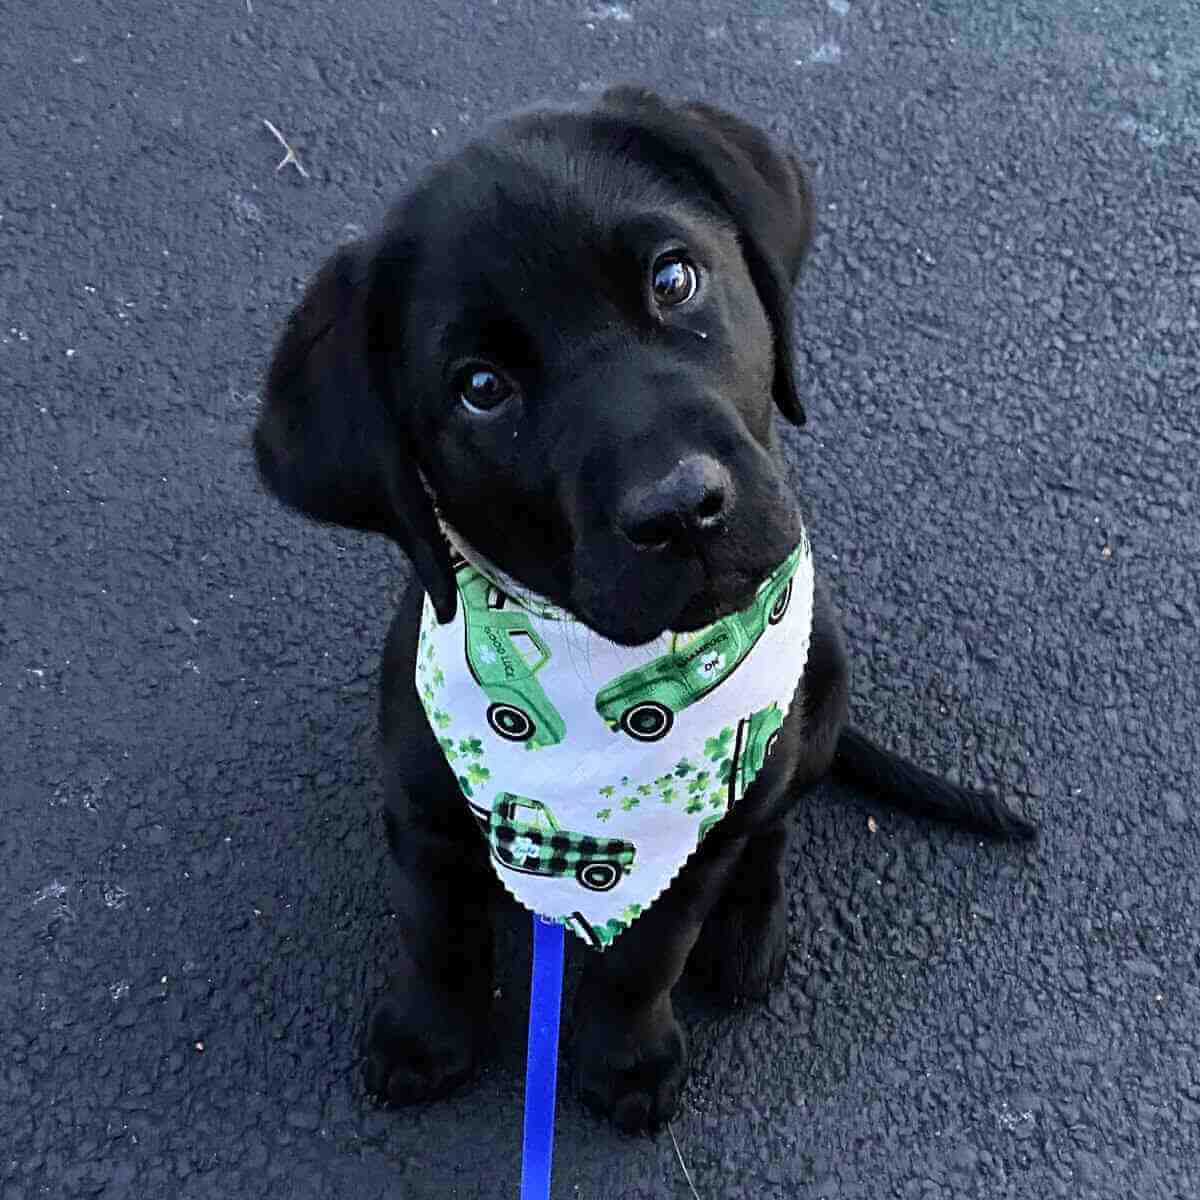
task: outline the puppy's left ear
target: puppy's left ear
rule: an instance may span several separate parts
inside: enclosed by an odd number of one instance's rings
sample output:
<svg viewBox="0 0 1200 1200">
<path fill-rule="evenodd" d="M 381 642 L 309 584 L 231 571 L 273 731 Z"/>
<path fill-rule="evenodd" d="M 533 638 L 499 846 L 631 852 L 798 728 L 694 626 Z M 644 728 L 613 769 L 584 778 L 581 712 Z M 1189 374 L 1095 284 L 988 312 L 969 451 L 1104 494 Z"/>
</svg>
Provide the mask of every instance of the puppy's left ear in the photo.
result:
<svg viewBox="0 0 1200 1200">
<path fill-rule="evenodd" d="M 401 284 L 407 268 L 402 242 L 355 243 L 338 251 L 323 266 L 292 313 L 274 351 L 253 442 L 259 474 L 267 489 L 285 504 L 318 521 L 383 534 L 395 541 L 411 560 L 442 622 L 454 618 L 457 592 L 450 557 L 421 478 L 416 440 L 403 398 L 391 395 L 390 378 L 400 370 L 397 343 L 405 301 Z"/>
<path fill-rule="evenodd" d="M 712 197 L 735 220 L 750 273 L 770 320 L 775 341 L 774 398 L 783 415 L 799 426 L 806 420 L 797 392 L 794 369 L 793 286 L 812 239 L 814 211 L 811 189 L 795 156 L 776 145 L 764 131 L 723 110 L 703 103 L 669 104 L 651 90 L 633 86 L 619 86 L 604 93 L 600 105 L 630 118 L 636 133 L 643 133 L 660 146 L 644 148 L 651 160 L 664 150 L 669 159 L 684 159 Z"/>
</svg>

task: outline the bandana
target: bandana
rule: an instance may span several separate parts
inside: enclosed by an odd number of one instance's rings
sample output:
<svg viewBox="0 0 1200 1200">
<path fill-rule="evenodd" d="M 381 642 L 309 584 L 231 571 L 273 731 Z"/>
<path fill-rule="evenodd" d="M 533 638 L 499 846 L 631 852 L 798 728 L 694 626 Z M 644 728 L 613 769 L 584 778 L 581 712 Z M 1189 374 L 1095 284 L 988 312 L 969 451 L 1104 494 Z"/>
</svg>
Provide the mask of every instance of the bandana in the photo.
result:
<svg viewBox="0 0 1200 1200">
<path fill-rule="evenodd" d="M 457 612 L 451 623 L 439 624 L 429 597 L 424 597 L 415 682 L 430 725 L 490 848 L 492 865 L 507 891 L 526 908 L 571 929 L 595 949 L 604 949 L 661 895 L 715 824 L 738 803 L 773 749 L 805 668 L 811 634 L 813 571 L 807 536 L 761 586 L 750 606 L 695 632 L 664 633 L 648 644 L 630 648 L 605 640 L 573 616 L 525 590 L 449 534 L 463 554 L 456 556 Z"/>
</svg>

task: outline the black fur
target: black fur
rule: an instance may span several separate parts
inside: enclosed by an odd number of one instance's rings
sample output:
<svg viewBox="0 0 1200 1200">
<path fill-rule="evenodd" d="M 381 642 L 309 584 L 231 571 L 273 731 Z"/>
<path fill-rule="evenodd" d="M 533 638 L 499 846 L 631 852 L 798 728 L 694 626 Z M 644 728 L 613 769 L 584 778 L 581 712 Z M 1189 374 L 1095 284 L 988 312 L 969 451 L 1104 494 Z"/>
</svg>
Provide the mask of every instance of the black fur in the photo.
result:
<svg viewBox="0 0 1200 1200">
<path fill-rule="evenodd" d="M 812 199 L 797 161 L 744 121 L 704 104 L 672 105 L 644 89 L 617 88 L 589 108 L 540 110 L 509 118 L 428 174 L 394 210 L 377 237 L 337 253 L 317 276 L 277 346 L 254 444 L 262 479 L 282 501 L 317 519 L 387 534 L 412 558 L 419 576 L 393 621 L 385 649 L 381 720 L 386 786 L 385 812 L 404 965 L 373 1012 L 367 1036 L 367 1085 L 395 1103 L 431 1099 L 461 1083 L 479 1062 L 491 994 L 493 905 L 499 891 L 478 833 L 413 689 L 415 638 L 422 590 L 445 621 L 454 614 L 453 579 L 430 499 L 474 547 L 523 583 L 573 611 L 605 637 L 633 645 L 667 630 L 698 628 L 743 605 L 798 538 L 800 510 L 784 482 L 771 411 L 803 421 L 792 365 L 792 285 L 812 235 Z M 1027 835 L 1032 827 L 995 798 L 952 786 L 888 754 L 846 727 L 848 669 L 836 615 L 818 579 L 812 642 L 802 690 L 774 753 L 737 809 L 709 836 L 666 894 L 604 953 L 589 955 L 575 1020 L 575 1073 L 582 1098 L 628 1131 L 655 1127 L 671 1115 L 687 1070 L 684 1036 L 672 1012 L 671 991 L 690 959 L 694 974 L 731 1002 L 761 996 L 781 974 L 787 944 L 782 872 L 789 808 L 832 769 L 917 813 L 962 821 L 987 832 Z M 699 290 L 687 304 L 664 309 L 649 287 L 655 263 L 668 250 L 698 265 Z M 513 395 L 495 411 L 473 412 L 458 398 L 457 370 L 482 361 L 511 381 Z"/>
</svg>

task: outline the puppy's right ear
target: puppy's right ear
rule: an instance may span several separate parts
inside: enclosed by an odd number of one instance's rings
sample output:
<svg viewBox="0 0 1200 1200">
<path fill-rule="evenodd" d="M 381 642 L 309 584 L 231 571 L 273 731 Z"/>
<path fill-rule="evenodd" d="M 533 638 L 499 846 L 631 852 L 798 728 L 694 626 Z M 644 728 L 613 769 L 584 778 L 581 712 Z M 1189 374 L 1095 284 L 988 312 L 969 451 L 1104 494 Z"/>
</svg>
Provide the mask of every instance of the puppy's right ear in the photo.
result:
<svg viewBox="0 0 1200 1200">
<path fill-rule="evenodd" d="M 375 270 L 376 248 L 361 242 L 342 248 L 323 266 L 291 316 L 275 350 L 268 375 L 264 404 L 253 437 L 257 466 L 265 487 L 284 503 L 316 520 L 387 535 L 409 556 L 441 622 L 454 618 L 456 590 L 448 551 L 422 480 L 413 437 L 407 423 L 378 385 L 381 370 L 370 359 L 381 350 L 374 345 L 369 316 L 377 277 L 386 269 L 389 300 L 406 264 L 392 252 L 380 271 Z"/>
</svg>

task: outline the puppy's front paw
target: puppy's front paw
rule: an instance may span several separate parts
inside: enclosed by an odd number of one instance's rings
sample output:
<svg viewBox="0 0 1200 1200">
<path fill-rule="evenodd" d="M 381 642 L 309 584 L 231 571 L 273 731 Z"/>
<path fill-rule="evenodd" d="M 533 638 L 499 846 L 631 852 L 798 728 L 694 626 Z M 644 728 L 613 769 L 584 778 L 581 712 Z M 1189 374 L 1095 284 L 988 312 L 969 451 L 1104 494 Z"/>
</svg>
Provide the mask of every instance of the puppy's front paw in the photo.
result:
<svg viewBox="0 0 1200 1200">
<path fill-rule="evenodd" d="M 708 918 L 688 961 L 688 976 L 717 1002 L 735 1006 L 764 999 L 772 988 L 783 979 L 788 947 L 788 920 L 786 898 L 781 889 L 772 889 L 759 896 L 723 901 Z"/>
<path fill-rule="evenodd" d="M 472 1076 L 480 1052 L 486 1023 L 486 1009 L 464 1002 L 464 997 L 444 995 L 429 987 L 394 984 L 376 1005 L 369 1022 L 366 1040 L 365 1084 L 371 1093 L 394 1104 L 412 1104 L 441 1098 Z"/>
<path fill-rule="evenodd" d="M 588 1013 L 575 1038 L 576 1084 L 581 1098 L 596 1114 L 609 1118 L 622 1131 L 629 1134 L 656 1130 L 674 1114 L 688 1070 L 685 1038 L 667 999 L 662 1006 L 630 1022 L 627 1017 L 604 1011 Z"/>
</svg>

